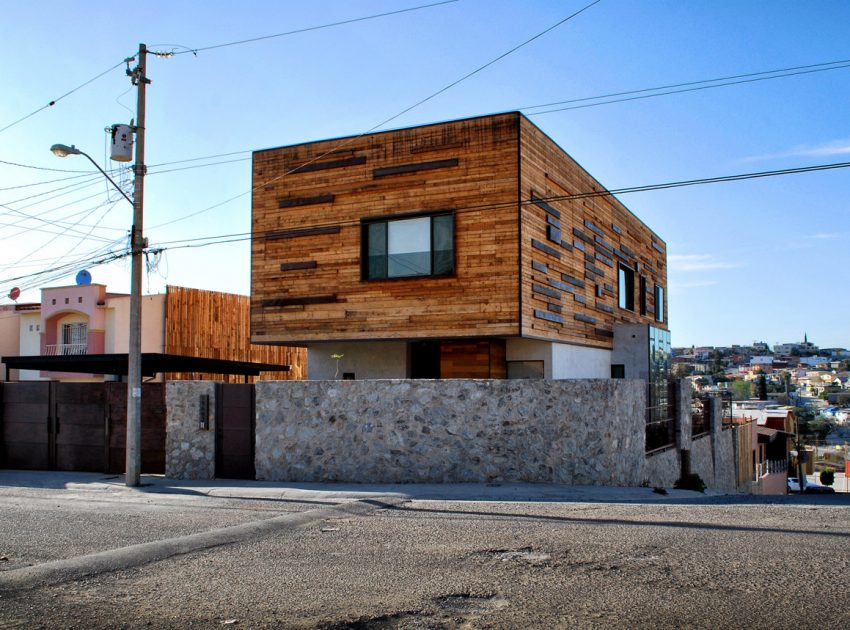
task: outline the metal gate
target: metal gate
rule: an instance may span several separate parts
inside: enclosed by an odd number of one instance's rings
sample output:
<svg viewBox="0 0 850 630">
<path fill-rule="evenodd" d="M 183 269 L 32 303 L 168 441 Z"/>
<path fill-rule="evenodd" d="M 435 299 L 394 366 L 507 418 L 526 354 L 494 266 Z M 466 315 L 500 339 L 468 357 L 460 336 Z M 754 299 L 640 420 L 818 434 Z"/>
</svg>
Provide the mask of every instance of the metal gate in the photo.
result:
<svg viewBox="0 0 850 630">
<path fill-rule="evenodd" d="M 141 473 L 150 474 L 164 474 L 165 469 L 166 418 L 165 383 L 145 383 L 142 387 L 141 438 Z M 108 450 L 106 454 L 107 472 L 121 474 L 125 472 L 126 456 L 127 383 L 112 382 L 103 384 L 107 387 L 106 405 L 107 421 L 106 425 Z"/>
<path fill-rule="evenodd" d="M 124 442 L 126 434 L 126 383 L 111 383 L 20 382 L 3 384 L 0 388 L 0 468 L 42 470 L 57 470 L 124 473 Z M 165 417 L 164 384 L 157 383 L 143 385 L 142 440 L 142 473 L 164 473 L 165 447 Z"/>
<path fill-rule="evenodd" d="M 255 479 L 254 451 L 255 431 L 255 403 L 254 386 L 250 384 L 218 384 L 216 394 L 216 449 L 215 476 L 219 478 L 244 479 Z"/>
<path fill-rule="evenodd" d="M 51 393 L 50 383 L 44 382 L 5 384 L 0 390 L 0 423 L 3 427 L 0 431 L 0 467 L 19 469 L 48 469 L 50 464 L 51 431 L 52 419 L 50 415 L 51 403 L 50 399 Z"/>
</svg>

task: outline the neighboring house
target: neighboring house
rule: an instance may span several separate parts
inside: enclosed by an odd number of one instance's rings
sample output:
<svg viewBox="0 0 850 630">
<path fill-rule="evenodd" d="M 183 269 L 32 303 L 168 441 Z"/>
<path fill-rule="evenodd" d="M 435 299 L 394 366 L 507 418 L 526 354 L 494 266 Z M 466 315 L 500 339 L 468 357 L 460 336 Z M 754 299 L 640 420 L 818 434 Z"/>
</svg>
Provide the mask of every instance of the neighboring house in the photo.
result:
<svg viewBox="0 0 850 630">
<path fill-rule="evenodd" d="M 639 379 L 669 369 L 669 336 L 666 305 L 667 267 L 665 242 L 635 216 L 524 115 L 516 112 L 257 151 L 253 155 L 251 337 L 255 344 L 300 344 L 308 348 L 309 378 L 607 378 L 613 375 Z"/>
<path fill-rule="evenodd" d="M 740 423 L 752 421 L 753 433 L 753 443 L 754 494 L 786 494 L 787 467 L 793 447 L 796 428 L 796 417 L 793 407 L 780 406 L 764 401 L 733 402 L 732 414 L 736 421 Z"/>
<path fill-rule="evenodd" d="M 0 311 L 0 346 L 7 380 L 103 381 L 118 378 L 126 368 L 129 332 L 129 295 L 109 293 L 102 284 L 80 284 L 70 286 L 43 288 L 41 304 L 4 305 Z M 244 296 L 168 286 L 164 294 L 142 296 L 142 336 L 143 368 L 149 380 L 207 379 L 241 381 L 260 364 L 275 370 L 262 373 L 264 378 L 282 379 L 301 378 L 305 371 L 304 349 L 251 345 L 249 334 L 249 298 Z"/>
</svg>

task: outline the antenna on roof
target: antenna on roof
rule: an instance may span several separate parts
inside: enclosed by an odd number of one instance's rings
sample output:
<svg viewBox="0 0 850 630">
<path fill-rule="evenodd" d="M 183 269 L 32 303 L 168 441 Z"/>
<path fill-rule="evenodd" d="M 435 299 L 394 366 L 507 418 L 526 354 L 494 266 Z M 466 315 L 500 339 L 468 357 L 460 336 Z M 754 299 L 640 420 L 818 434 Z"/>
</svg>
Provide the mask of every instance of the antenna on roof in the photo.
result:
<svg viewBox="0 0 850 630">
<path fill-rule="evenodd" d="M 91 284 L 92 278 L 90 272 L 86 270 L 82 270 L 77 273 L 76 278 L 76 285 L 87 285 Z"/>
</svg>

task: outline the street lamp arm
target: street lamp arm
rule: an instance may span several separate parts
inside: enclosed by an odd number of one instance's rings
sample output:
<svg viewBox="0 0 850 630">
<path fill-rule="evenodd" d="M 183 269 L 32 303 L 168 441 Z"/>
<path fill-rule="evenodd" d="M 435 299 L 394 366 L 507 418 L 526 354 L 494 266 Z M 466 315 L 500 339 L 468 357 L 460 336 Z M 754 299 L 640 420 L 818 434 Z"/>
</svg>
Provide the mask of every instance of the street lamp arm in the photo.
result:
<svg viewBox="0 0 850 630">
<path fill-rule="evenodd" d="M 69 147 L 66 145 L 56 144 L 51 147 L 51 151 L 56 155 L 60 157 L 64 157 L 68 155 L 84 155 L 97 169 L 130 204 L 134 205 L 133 201 L 118 185 L 98 164 L 97 162 L 86 153 L 78 149 L 73 144 Z"/>
</svg>

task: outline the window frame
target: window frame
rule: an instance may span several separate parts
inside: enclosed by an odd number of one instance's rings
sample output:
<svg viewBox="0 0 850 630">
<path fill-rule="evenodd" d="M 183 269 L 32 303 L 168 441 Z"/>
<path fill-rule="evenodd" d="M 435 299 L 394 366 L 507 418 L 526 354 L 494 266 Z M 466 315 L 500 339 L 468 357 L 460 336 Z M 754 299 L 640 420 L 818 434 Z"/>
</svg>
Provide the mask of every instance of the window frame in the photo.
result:
<svg viewBox="0 0 850 630">
<path fill-rule="evenodd" d="M 659 323 L 664 323 L 665 319 L 664 308 L 664 287 L 656 283 L 654 289 L 655 313 L 655 321 Z"/>
<path fill-rule="evenodd" d="M 368 282 L 454 277 L 456 273 L 456 222 L 454 209 L 440 209 L 442 210 L 424 211 L 365 218 L 361 219 L 361 281 Z M 429 218 L 430 273 L 393 276 L 389 276 L 389 240 L 388 236 L 389 224 L 393 222 L 419 219 Z M 451 217 L 451 264 L 448 272 L 434 274 L 436 252 L 434 248 L 435 226 L 434 217 Z M 369 258 L 369 231 L 371 226 L 384 224 L 384 275 L 379 277 L 370 277 Z"/>
<path fill-rule="evenodd" d="M 619 263 L 618 268 L 618 307 L 623 310 L 627 310 L 633 312 L 635 311 L 635 301 L 634 297 L 635 289 L 635 270 L 629 266 Z M 624 290 L 624 284 L 626 285 Z"/>
</svg>

